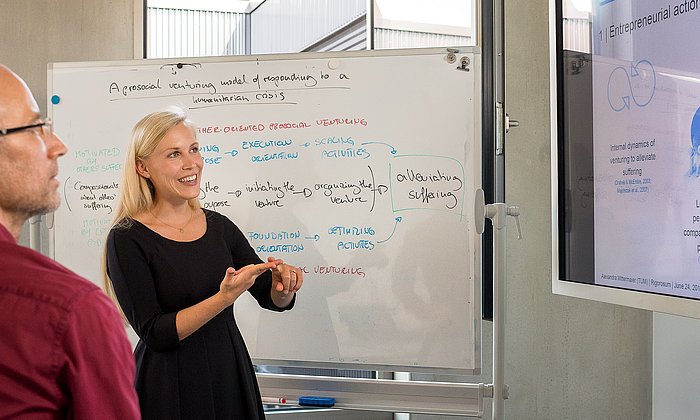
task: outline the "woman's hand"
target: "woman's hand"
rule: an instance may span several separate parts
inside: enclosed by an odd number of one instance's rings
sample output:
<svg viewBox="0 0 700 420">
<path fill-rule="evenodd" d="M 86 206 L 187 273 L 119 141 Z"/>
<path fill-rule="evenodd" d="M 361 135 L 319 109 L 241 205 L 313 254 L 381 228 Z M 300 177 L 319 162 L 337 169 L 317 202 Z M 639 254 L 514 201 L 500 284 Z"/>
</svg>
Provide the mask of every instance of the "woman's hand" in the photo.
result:
<svg viewBox="0 0 700 420">
<path fill-rule="evenodd" d="M 230 266 L 226 271 L 224 278 L 220 285 L 220 294 L 225 297 L 226 301 L 232 304 L 236 299 L 253 285 L 258 276 L 269 270 L 274 270 L 281 262 L 281 260 L 269 259 L 267 263 L 251 264 L 236 270 Z"/>
<path fill-rule="evenodd" d="M 282 262 L 278 260 L 272 259 L 265 263 L 256 264 L 246 266 L 236 271 L 232 267 L 227 268 L 224 278 L 220 284 L 220 291 L 214 295 L 194 305 L 177 312 L 175 321 L 179 339 L 183 340 L 199 329 L 206 323 L 226 308 L 231 306 L 238 297 L 251 287 L 257 277 L 261 274 L 268 270 L 273 270 Z"/>
<path fill-rule="evenodd" d="M 275 262 L 279 262 L 272 271 L 272 291 L 275 292 L 283 298 L 290 297 L 297 291 L 300 289 L 303 283 L 303 274 L 301 269 L 284 263 L 272 257 L 268 257 L 268 263 Z"/>
</svg>

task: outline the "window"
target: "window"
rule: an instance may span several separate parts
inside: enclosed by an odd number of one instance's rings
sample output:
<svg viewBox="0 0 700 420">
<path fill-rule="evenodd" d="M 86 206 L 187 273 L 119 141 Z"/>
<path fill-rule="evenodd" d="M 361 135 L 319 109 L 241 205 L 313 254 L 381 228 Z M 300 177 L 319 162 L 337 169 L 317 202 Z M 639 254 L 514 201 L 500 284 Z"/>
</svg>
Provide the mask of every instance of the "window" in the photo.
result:
<svg viewBox="0 0 700 420">
<path fill-rule="evenodd" d="M 151 0 L 147 2 L 146 21 L 146 58 L 158 58 L 283 53 L 309 51 L 336 51 L 368 49 L 369 44 L 375 49 L 476 45 L 473 3 L 460 0 L 375 0 L 370 14 L 366 0 L 349 0 L 341 2 L 330 0 L 304 0 L 308 7 L 298 8 L 299 3 L 280 0 L 250 1 L 223 1 Z"/>
</svg>

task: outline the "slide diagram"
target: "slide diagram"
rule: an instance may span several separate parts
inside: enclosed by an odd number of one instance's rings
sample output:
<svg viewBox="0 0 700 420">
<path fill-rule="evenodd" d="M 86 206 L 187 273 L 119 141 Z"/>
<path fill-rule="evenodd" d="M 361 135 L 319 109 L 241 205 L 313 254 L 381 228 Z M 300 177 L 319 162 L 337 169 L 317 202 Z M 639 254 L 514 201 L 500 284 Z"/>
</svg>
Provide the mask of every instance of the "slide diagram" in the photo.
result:
<svg viewBox="0 0 700 420">
<path fill-rule="evenodd" d="M 633 61 L 628 68 L 620 66 L 614 68 L 609 77 L 607 87 L 607 96 L 610 107 L 616 112 L 620 112 L 626 110 L 630 110 L 633 106 L 640 107 L 645 107 L 652 101 L 656 87 L 656 74 L 653 66 L 651 62 L 647 60 L 641 60 L 635 63 Z"/>
<path fill-rule="evenodd" d="M 698 108 L 695 113 L 691 123 L 691 128 L 690 132 L 691 136 L 690 165 L 689 176 L 694 176 L 696 177 L 700 176 L 700 108 Z"/>
</svg>

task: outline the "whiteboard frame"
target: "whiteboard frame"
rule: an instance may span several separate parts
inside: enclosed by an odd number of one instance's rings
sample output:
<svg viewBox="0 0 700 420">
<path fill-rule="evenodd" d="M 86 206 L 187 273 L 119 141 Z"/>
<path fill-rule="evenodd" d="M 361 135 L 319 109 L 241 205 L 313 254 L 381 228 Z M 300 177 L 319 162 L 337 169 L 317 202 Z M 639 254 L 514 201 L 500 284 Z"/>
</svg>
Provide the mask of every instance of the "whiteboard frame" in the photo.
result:
<svg viewBox="0 0 700 420">
<path fill-rule="evenodd" d="M 160 58 L 156 59 L 136 59 L 97 61 L 74 62 L 57 62 L 47 63 L 48 73 L 56 69 L 90 68 L 99 67 L 131 67 L 141 65 L 159 65 L 177 63 L 197 62 L 204 63 L 218 63 L 223 62 L 228 63 L 264 60 L 265 61 L 296 60 L 335 58 L 346 58 L 361 57 L 365 58 L 378 57 L 406 56 L 446 54 L 451 50 L 456 53 L 481 55 L 481 48 L 477 46 L 456 46 L 452 47 L 410 48 L 401 49 L 367 50 L 285 53 L 247 55 L 221 56 L 189 57 Z M 46 104 L 51 105 L 49 97 Z M 479 66 L 474 66 L 473 71 Z M 456 62 L 455 67 L 460 63 Z"/>
<path fill-rule="evenodd" d="M 452 52 L 457 54 L 457 61 L 453 64 L 456 68 L 460 62 L 460 55 L 471 54 L 475 57 L 468 67 L 474 74 L 474 113 L 473 117 L 474 141 L 472 145 L 474 160 L 475 167 L 471 169 L 477 182 L 476 188 L 481 188 L 482 168 L 482 102 L 481 48 L 476 46 L 458 46 L 447 48 L 423 48 L 335 52 L 310 52 L 287 54 L 273 54 L 213 57 L 198 57 L 84 62 L 49 63 L 47 75 L 47 92 L 53 92 L 52 71 L 60 69 L 110 67 L 131 67 L 145 64 L 154 65 L 185 63 L 249 62 L 261 60 L 268 61 L 337 58 L 406 56 L 446 54 Z M 412 366 L 405 369 L 418 373 L 465 375 L 477 375 L 481 374 L 482 356 L 481 352 L 482 342 L 481 295 L 482 279 L 481 270 L 482 252 L 480 235 L 473 233 L 468 239 L 475 249 L 473 257 L 474 277 L 472 286 L 474 346 L 474 369 L 461 369 L 424 366 Z M 398 368 L 393 365 L 339 363 L 296 360 L 297 361 L 253 358 L 253 362 L 258 365 L 290 366 L 308 368 L 323 368 L 354 369 L 378 371 L 392 371 Z M 56 243 L 53 212 L 46 219 L 49 235 L 49 256 L 55 257 Z M 53 119 L 53 109 L 49 95 L 47 93 L 47 109 L 49 117 Z M 471 197 L 474 192 L 465 192 L 467 197 Z M 465 202 L 466 208 L 472 208 L 471 203 Z"/>
<path fill-rule="evenodd" d="M 444 382 L 406 381 L 375 379 L 359 379 L 293 375 L 258 374 L 257 377 L 262 396 L 281 396 L 291 401 L 309 395 L 334 398 L 336 402 L 333 408 L 411 413 L 469 416 L 483 417 L 483 399 L 490 396 L 491 387 L 481 383 L 475 384 Z"/>
<path fill-rule="evenodd" d="M 557 20 L 561 15 L 561 10 L 557 5 L 566 0 L 549 0 L 549 15 L 550 37 L 549 41 L 550 63 L 550 93 L 551 179 L 550 185 L 551 189 L 552 245 L 551 257 L 552 265 L 552 293 L 559 295 L 568 296 L 652 311 L 695 318 L 700 318 L 700 300 L 657 294 L 626 289 L 621 289 L 600 285 L 573 282 L 560 279 L 559 248 L 559 175 L 558 136 L 558 109 L 559 99 L 558 84 L 559 72 L 557 56 L 557 41 L 559 26 Z"/>
</svg>

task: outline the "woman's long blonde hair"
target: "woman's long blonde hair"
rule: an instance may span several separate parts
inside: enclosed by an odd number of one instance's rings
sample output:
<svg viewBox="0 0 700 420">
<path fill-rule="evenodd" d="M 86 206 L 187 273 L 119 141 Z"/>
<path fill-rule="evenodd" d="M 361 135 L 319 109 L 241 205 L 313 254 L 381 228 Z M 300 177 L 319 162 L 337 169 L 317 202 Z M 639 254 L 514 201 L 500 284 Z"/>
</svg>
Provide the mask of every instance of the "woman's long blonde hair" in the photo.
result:
<svg viewBox="0 0 700 420">
<path fill-rule="evenodd" d="M 134 126 L 124 168 L 116 212 L 112 224 L 111 228 L 126 228 L 130 226 L 136 216 L 148 210 L 154 205 L 155 191 L 152 181 L 139 175 L 136 168 L 136 161 L 147 159 L 151 155 L 170 129 L 181 123 L 195 132 L 195 126 L 187 116 L 185 110 L 179 107 L 171 107 L 163 111 L 154 112 L 145 116 Z M 105 248 L 103 252 L 102 259 L 104 290 L 119 306 L 111 281 L 107 273 Z M 200 208 L 199 198 L 189 199 L 189 205 L 194 209 Z"/>
</svg>

